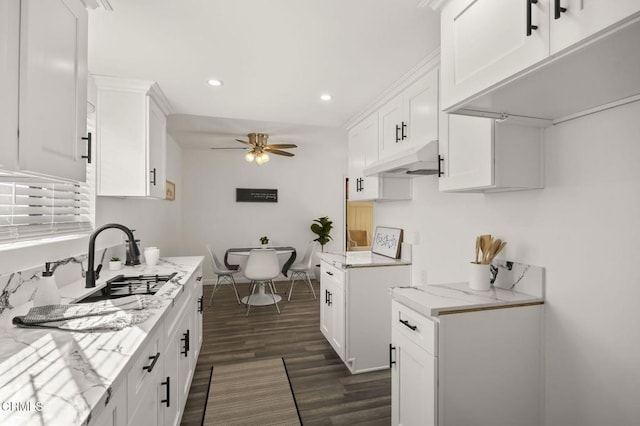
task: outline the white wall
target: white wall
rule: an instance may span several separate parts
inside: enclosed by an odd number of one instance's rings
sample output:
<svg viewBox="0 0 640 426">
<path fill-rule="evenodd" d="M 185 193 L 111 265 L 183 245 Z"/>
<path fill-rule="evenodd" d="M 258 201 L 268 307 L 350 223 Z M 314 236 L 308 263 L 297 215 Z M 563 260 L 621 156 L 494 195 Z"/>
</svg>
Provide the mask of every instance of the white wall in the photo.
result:
<svg viewBox="0 0 640 426">
<path fill-rule="evenodd" d="M 628 426 L 639 422 L 638 386 L 640 382 L 640 324 L 639 316 L 640 286 L 637 269 L 640 259 L 640 132 L 640 102 L 557 125 L 545 131 L 545 188 L 541 190 L 495 194 L 446 194 L 437 192 L 437 179 L 428 176 L 414 179 L 414 198 L 411 202 L 376 203 L 374 223 L 405 228 L 406 242 L 414 242 L 415 232 L 419 233 L 420 244 L 413 246 L 413 276 L 417 284 L 425 270 L 428 283 L 467 281 L 467 265 L 473 259 L 475 235 L 490 233 L 508 241 L 503 257 L 546 267 L 545 375 L 546 426 Z"/>
<path fill-rule="evenodd" d="M 317 237 L 309 230 L 313 219 L 327 215 L 334 223 L 333 239 L 324 250 L 338 250 L 344 247 L 344 238 L 342 234 L 344 209 L 344 180 L 347 170 L 346 130 L 309 126 L 296 142 L 295 157 L 284 157 L 273 155 L 267 164 L 259 166 L 244 161 L 244 150 L 183 150 L 183 197 L 184 241 L 185 255 L 204 255 L 206 242 L 213 245 L 220 260 L 228 247 L 256 247 L 259 237 L 267 234 L 272 244 L 294 246 L 301 255 L 308 243 Z M 278 203 L 236 203 L 235 198 L 236 188 L 265 188 L 278 189 Z M 205 268 L 205 277 L 213 278 L 210 263 Z"/>
</svg>

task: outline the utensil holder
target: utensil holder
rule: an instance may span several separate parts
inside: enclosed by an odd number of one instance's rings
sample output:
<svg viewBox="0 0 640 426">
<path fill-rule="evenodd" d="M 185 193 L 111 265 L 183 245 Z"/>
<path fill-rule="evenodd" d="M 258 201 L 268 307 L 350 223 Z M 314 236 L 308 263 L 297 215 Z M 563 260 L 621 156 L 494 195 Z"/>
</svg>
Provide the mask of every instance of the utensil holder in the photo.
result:
<svg viewBox="0 0 640 426">
<path fill-rule="evenodd" d="M 478 290 L 483 291 L 489 290 L 491 287 L 490 279 L 491 280 L 490 268 L 490 264 L 479 264 L 471 262 L 470 264 L 469 287 L 474 290 Z"/>
<path fill-rule="evenodd" d="M 160 250 L 154 247 L 149 247 L 144 250 L 144 255 L 145 263 L 150 266 L 154 266 L 156 265 L 158 261 L 160 256 L 159 251 Z"/>
</svg>

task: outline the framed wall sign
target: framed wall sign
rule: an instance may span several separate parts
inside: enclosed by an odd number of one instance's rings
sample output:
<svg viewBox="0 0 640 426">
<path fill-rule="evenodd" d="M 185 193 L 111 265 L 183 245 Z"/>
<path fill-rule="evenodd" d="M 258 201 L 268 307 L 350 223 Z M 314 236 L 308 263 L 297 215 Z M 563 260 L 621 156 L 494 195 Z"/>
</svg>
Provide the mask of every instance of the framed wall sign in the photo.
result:
<svg viewBox="0 0 640 426">
<path fill-rule="evenodd" d="M 266 189 L 244 188 L 236 188 L 236 202 L 278 202 L 278 189 Z"/>
<path fill-rule="evenodd" d="M 400 249 L 403 237 L 403 230 L 399 228 L 392 228 L 377 226 L 375 232 L 372 242 L 372 252 L 377 254 L 396 259 L 400 258 Z"/>
<path fill-rule="evenodd" d="M 166 180 L 166 192 L 165 199 L 167 200 L 174 201 L 175 199 L 175 183 L 172 182 L 168 180 Z"/>
</svg>

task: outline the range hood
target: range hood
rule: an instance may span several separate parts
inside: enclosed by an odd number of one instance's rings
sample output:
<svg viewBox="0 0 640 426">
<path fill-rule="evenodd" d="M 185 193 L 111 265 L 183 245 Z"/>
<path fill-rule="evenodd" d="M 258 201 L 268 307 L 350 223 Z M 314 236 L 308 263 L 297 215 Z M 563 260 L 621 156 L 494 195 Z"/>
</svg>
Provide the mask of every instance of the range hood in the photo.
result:
<svg viewBox="0 0 640 426">
<path fill-rule="evenodd" d="M 363 173 L 366 176 L 383 176 L 403 178 L 408 178 L 426 175 L 437 175 L 439 171 L 438 150 L 438 141 L 436 140 L 409 148 L 401 153 L 376 161 L 364 168 Z"/>
</svg>

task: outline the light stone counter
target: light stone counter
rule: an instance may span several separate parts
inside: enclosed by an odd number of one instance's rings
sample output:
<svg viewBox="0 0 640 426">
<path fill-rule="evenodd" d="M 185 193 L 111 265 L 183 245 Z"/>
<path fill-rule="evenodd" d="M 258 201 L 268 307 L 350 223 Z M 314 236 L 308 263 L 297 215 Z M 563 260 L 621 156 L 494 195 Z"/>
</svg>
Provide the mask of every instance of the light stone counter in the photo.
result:
<svg viewBox="0 0 640 426">
<path fill-rule="evenodd" d="M 395 259 L 373 253 L 369 251 L 357 252 L 334 252 L 318 253 L 318 257 L 322 260 L 329 263 L 334 266 L 340 268 L 370 267 L 385 266 L 411 265 L 410 261 L 399 259 Z"/>
<path fill-rule="evenodd" d="M 467 282 L 405 287 L 395 287 L 391 289 L 392 297 L 396 300 L 423 315 L 432 316 L 482 309 L 492 309 L 512 306 L 544 303 L 544 271 L 541 267 L 513 262 L 509 262 L 511 270 L 501 267 L 497 280 L 490 290 L 484 291 L 472 290 Z"/>
<path fill-rule="evenodd" d="M 164 274 L 177 272 L 175 279 L 165 284 L 156 295 L 163 302 L 145 322 L 117 331 L 85 332 L 74 332 L 51 329 L 38 329 L 18 328 L 11 323 L 12 317 L 26 314 L 32 306 L 30 302 L 4 310 L 0 316 L 0 425 L 83 425 L 93 416 L 98 415 L 104 404 L 109 388 L 115 389 L 126 377 L 126 372 L 131 358 L 144 343 L 147 336 L 155 330 L 175 297 L 182 293 L 184 285 L 202 262 L 202 256 L 162 258 L 155 267 L 146 266 L 126 267 L 119 271 L 103 271 L 94 289 L 85 289 L 84 278 L 60 289 L 62 303 L 70 303 L 104 286 L 107 280 L 115 275 Z"/>
</svg>

